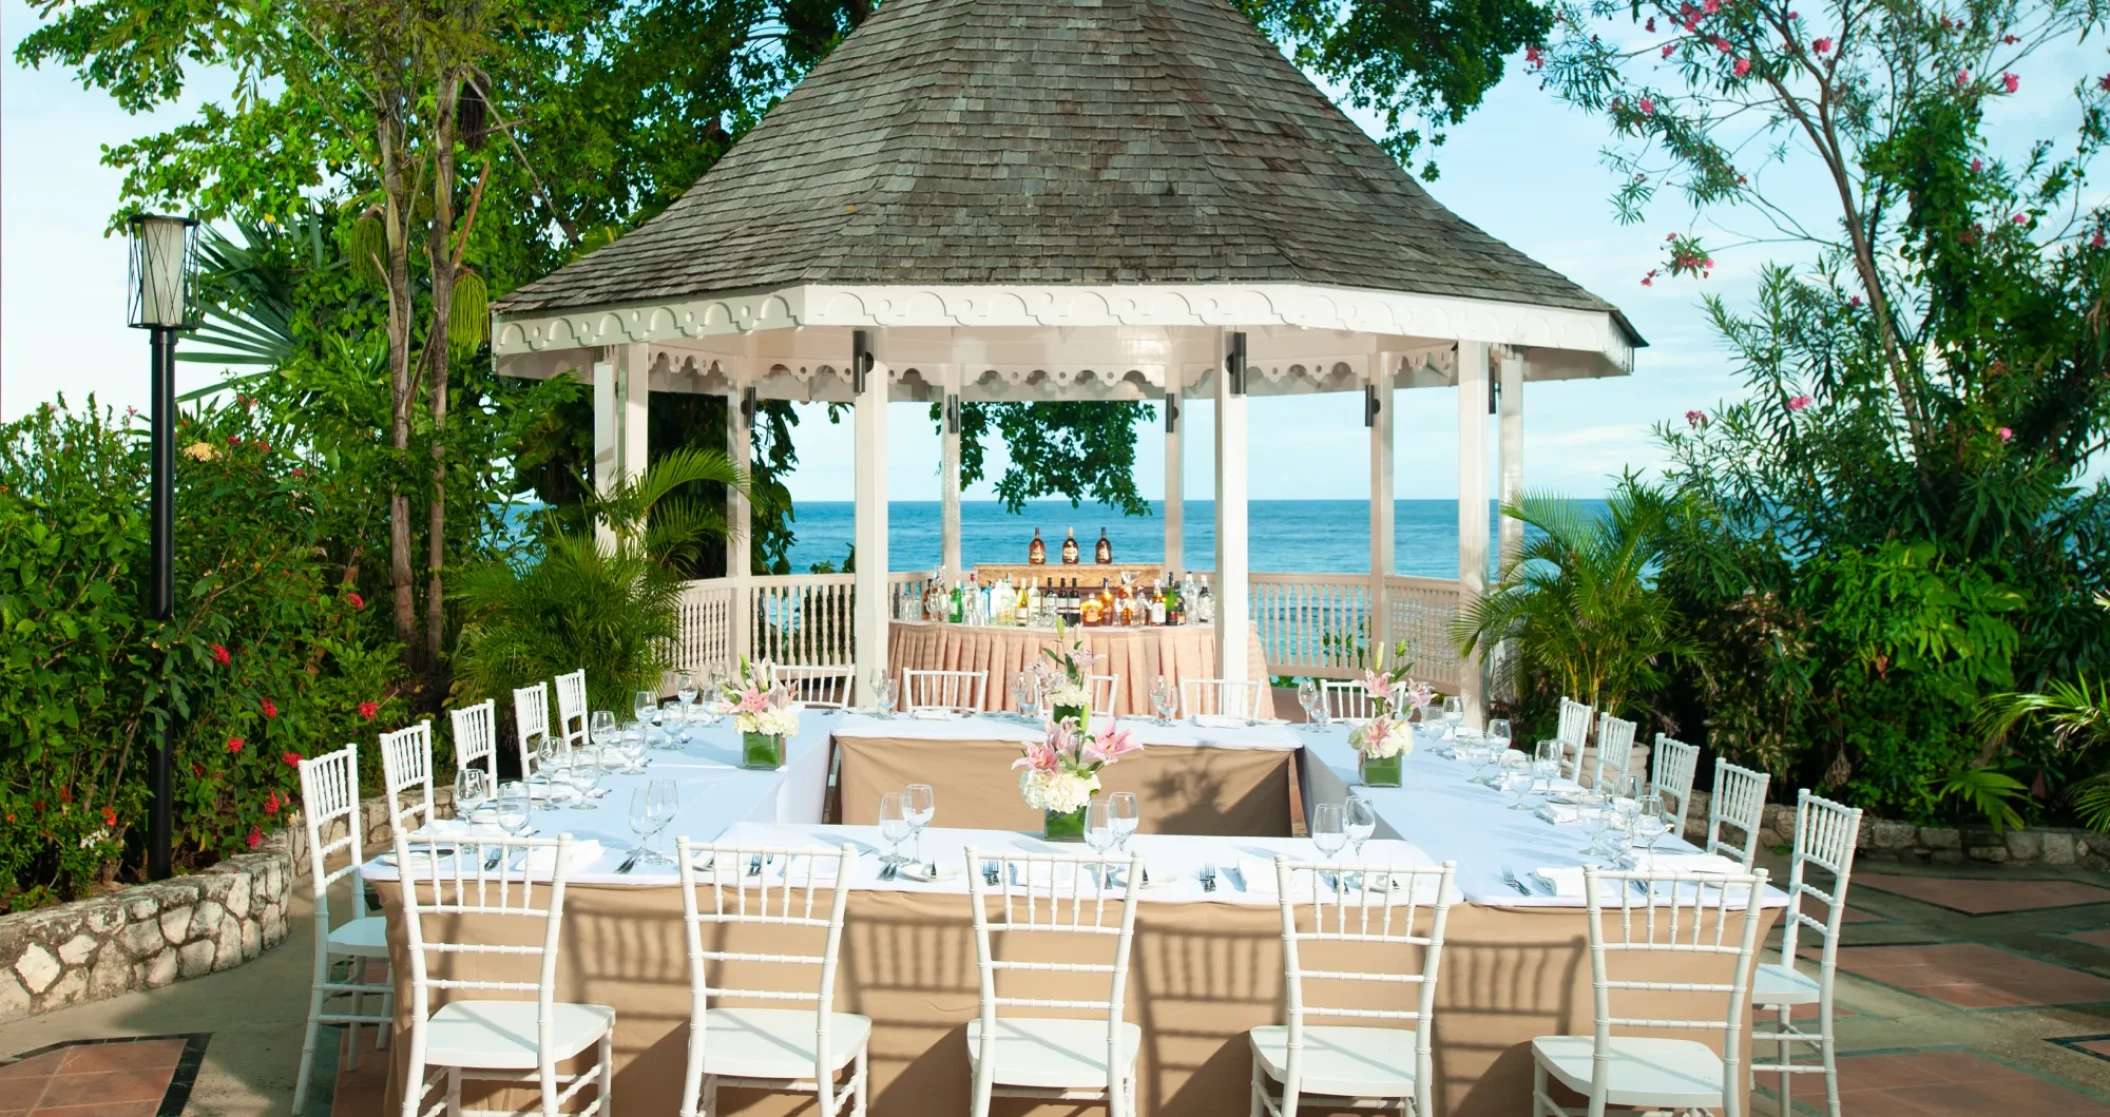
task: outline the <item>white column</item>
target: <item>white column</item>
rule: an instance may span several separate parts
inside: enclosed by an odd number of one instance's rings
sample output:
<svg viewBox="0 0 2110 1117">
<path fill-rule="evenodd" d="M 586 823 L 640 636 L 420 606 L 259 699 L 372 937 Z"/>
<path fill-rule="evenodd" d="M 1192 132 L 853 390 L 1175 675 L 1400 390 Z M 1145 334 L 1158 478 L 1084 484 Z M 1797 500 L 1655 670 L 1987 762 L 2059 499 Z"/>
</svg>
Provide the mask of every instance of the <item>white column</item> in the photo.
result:
<svg viewBox="0 0 2110 1117">
<path fill-rule="evenodd" d="M 1488 393 L 1488 347 L 1485 342 L 1459 341 L 1456 356 L 1458 392 L 1458 484 L 1459 574 L 1461 615 L 1486 592 L 1489 528 L 1486 477 L 1486 428 Z M 1476 728 L 1485 725 L 1486 699 L 1481 655 L 1461 657 L 1459 682 L 1467 724 Z"/>
<path fill-rule="evenodd" d="M 752 551 L 753 509 L 750 501 L 736 492 L 728 491 L 727 521 L 730 529 L 727 542 L 727 575 L 731 588 L 729 649 L 732 659 L 751 654 L 752 594 Z M 728 397 L 727 442 L 728 456 L 737 470 L 746 475 L 752 464 L 752 424 L 744 408 L 744 391 L 737 391 Z"/>
<path fill-rule="evenodd" d="M 1522 447 L 1522 396 L 1525 362 L 1521 353 L 1512 349 L 1500 363 L 1499 396 L 1500 404 L 1498 433 L 1500 473 L 1500 500 L 1506 506 L 1516 503 L 1522 496 L 1523 472 Z M 1504 570 L 1521 551 L 1523 542 L 1523 523 L 1505 515 L 1499 522 L 1499 566 Z"/>
<path fill-rule="evenodd" d="M 889 623 L 891 615 L 888 587 L 888 486 L 887 407 L 889 374 L 885 365 L 875 360 L 854 403 L 855 518 L 854 535 L 855 551 L 853 653 L 863 690 L 862 678 L 887 665 Z"/>
<path fill-rule="evenodd" d="M 1248 569 L 1247 398 L 1242 394 L 1233 394 L 1231 370 L 1226 355 L 1230 351 L 1232 331 L 1219 332 L 1215 386 L 1215 589 L 1215 632 L 1218 669 L 1222 678 L 1238 680 L 1247 678 L 1250 637 L 1250 612 Z"/>
<path fill-rule="evenodd" d="M 941 466 L 941 564 L 948 577 L 956 581 L 962 576 L 961 513 L 961 448 L 957 409 L 963 405 L 960 397 L 959 366 L 955 365 L 947 369 L 942 378 L 944 398 L 941 402 L 942 429 Z"/>
<path fill-rule="evenodd" d="M 1185 569 L 1183 496 L 1184 490 L 1183 449 L 1181 429 L 1184 425 L 1184 416 L 1179 415 L 1181 385 L 1176 378 L 1169 388 L 1163 405 L 1166 409 L 1163 512 L 1165 569 L 1168 574 Z M 1184 375 L 1175 370 L 1170 375 L 1177 377 Z"/>
<path fill-rule="evenodd" d="M 634 480 L 642 476 L 648 465 L 649 351 L 645 344 L 631 344 L 618 347 L 617 392 L 621 402 L 621 417 L 616 434 L 617 465 L 621 475 Z"/>
<path fill-rule="evenodd" d="M 1368 380 L 1371 395 L 1366 397 L 1366 408 L 1374 400 L 1374 412 L 1365 413 L 1369 432 L 1370 472 L 1369 496 L 1370 572 L 1368 638 L 1370 642 L 1370 666 L 1390 665 L 1391 636 L 1386 598 L 1386 581 L 1395 571 L 1394 486 L 1395 428 L 1394 353 L 1378 352 Z"/>
</svg>

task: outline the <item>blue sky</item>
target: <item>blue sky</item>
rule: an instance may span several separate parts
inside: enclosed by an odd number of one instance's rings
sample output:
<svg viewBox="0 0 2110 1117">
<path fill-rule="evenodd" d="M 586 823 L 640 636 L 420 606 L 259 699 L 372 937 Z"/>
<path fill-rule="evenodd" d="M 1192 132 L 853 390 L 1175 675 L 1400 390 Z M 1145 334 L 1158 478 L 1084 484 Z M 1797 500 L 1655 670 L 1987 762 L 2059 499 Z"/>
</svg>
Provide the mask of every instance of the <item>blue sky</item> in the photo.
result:
<svg viewBox="0 0 2110 1117">
<path fill-rule="evenodd" d="M 1658 262 L 1665 231 L 1687 228 L 1687 216 L 1666 205 L 1654 222 L 1621 227 L 1606 200 L 1612 180 L 1597 156 L 1609 137 L 1597 121 L 1558 105 L 1528 74 L 1512 73 L 1442 148 L 1434 196 L 1462 216 L 1622 307 L 1648 342 L 1631 377 L 1531 385 L 1524 394 L 1526 484 L 1594 496 L 1625 466 L 1645 468 L 1658 460 L 1649 426 L 1736 393 L 1739 384 L 1698 309 L 1702 291 L 1743 300 L 1766 259 L 1794 259 L 1794 249 L 1764 245 L 1721 254 L 1712 279 L 1638 284 Z M 102 147 L 187 120 L 198 101 L 226 95 L 225 80 L 203 74 L 184 105 L 134 118 L 60 71 L 26 71 L 13 61 L 13 49 L 36 21 L 25 0 L 0 0 L 0 36 L 8 56 L 0 68 L 0 418 L 13 418 L 61 391 L 77 403 L 92 391 L 106 404 L 146 406 L 145 338 L 125 328 L 125 246 L 100 234 L 117 201 L 120 175 L 97 164 Z M 1253 400 L 1250 484 L 1255 499 L 1352 498 L 1367 495 L 1367 459 L 1358 396 Z M 1454 391 L 1401 392 L 1395 489 L 1401 498 L 1455 496 L 1457 476 Z M 2071 135 L 2073 81 L 2106 68 L 2101 47 L 2075 48 L 2033 60 L 2021 94 L 1996 103 L 1989 135 L 2018 138 Z M 790 483 L 795 499 L 850 499 L 850 446 L 816 409 L 806 415 L 797 444 L 803 462 Z M 890 489 L 897 499 L 936 499 L 937 438 L 921 407 L 897 404 L 892 417 Z M 1188 412 L 1187 492 L 1204 497 L 1211 487 L 1207 406 Z M 1163 493 L 1160 429 L 1146 425 L 1138 451 L 1137 484 L 1148 497 Z M 179 391 L 209 382 L 210 370 L 179 366 Z M 1821 208 L 1822 196 L 1795 183 L 1787 191 Z"/>
</svg>

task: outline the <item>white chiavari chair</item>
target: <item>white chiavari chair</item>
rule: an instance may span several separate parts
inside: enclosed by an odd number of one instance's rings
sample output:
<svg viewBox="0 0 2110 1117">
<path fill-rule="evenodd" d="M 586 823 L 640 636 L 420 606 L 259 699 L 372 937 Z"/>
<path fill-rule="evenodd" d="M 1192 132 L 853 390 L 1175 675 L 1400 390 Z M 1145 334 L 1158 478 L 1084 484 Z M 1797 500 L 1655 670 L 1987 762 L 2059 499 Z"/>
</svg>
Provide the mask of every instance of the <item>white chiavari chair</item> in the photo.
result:
<svg viewBox="0 0 2110 1117">
<path fill-rule="evenodd" d="M 1288 1023 L 1254 1028 L 1248 1034 L 1253 1053 L 1252 1112 L 1277 1117 L 1294 1117 L 1306 1096 L 1335 1107 L 1342 1098 L 1371 1105 L 1397 1105 L 1419 1117 L 1432 1117 L 1435 995 L 1455 864 L 1412 868 L 1346 863 L 1294 863 L 1279 854 L 1275 861 L 1283 933 Z M 1407 989 L 1387 1002 L 1413 1000 L 1414 1008 L 1361 1008 L 1319 1004 L 1306 987 L 1307 978 L 1339 992 L 1358 982 Z M 1350 943 L 1361 965 L 1379 964 L 1376 952 L 1382 952 L 1383 971 L 1305 968 L 1304 947 L 1324 943 Z M 1309 903 L 1299 905 L 1294 886 L 1300 875 L 1312 884 Z M 1312 1025 L 1305 1022 L 1313 1016 L 1370 1023 Z M 1321 889 L 1316 882 L 1328 877 L 1343 884 L 1338 890 Z M 1346 883 L 1352 879 L 1385 883 L 1379 890 Z M 1279 1099 L 1269 1083 L 1281 1083 Z"/>
<path fill-rule="evenodd" d="M 1705 852 L 1722 854 L 1740 862 L 1748 870 L 1754 863 L 1765 800 L 1770 778 L 1768 774 L 1734 765 L 1718 757 L 1709 810 L 1709 822 Z M 1741 831 L 1740 841 L 1730 841 L 1722 835 L 1725 825 Z"/>
<path fill-rule="evenodd" d="M 847 665 L 796 665 L 776 664 L 771 667 L 773 685 L 788 687 L 795 698 L 807 707 L 826 709 L 843 709 L 849 705 L 855 676 L 855 668 Z"/>
<path fill-rule="evenodd" d="M 1368 719 L 1374 715 L 1375 700 L 1360 681 L 1338 680 L 1320 680 L 1321 693 L 1327 715 L 1333 719 Z"/>
<path fill-rule="evenodd" d="M 1791 1084 L 1795 1073 L 1823 1073 L 1830 1117 L 1841 1117 L 1833 1017 L 1836 963 L 1862 811 L 1815 796 L 1803 788 L 1798 795 L 1797 822 L 1780 963 L 1759 963 L 1753 977 L 1753 1006 L 1777 1010 L 1778 1031 L 1754 1031 L 1754 1075 L 1767 1070 L 1779 1075 L 1779 1109 L 1791 1113 Z M 1821 937 L 1821 951 L 1815 976 L 1798 967 L 1801 932 L 1805 927 Z M 1801 1031 L 1791 1020 L 1795 1005 L 1817 1004 L 1816 1032 Z M 1797 1044 L 1815 1047 L 1819 1062 L 1796 1062 Z M 1812 866 L 1830 875 L 1828 891 L 1812 880 L 1809 871 Z M 1825 908 L 1821 920 L 1804 909 L 1803 898 L 1809 897 Z M 1778 1061 L 1761 1063 L 1758 1052 L 1772 1044 Z"/>
<path fill-rule="evenodd" d="M 1699 750 L 1697 746 L 1677 741 L 1659 732 L 1656 736 L 1651 758 L 1651 782 L 1660 794 L 1675 797 L 1676 805 L 1674 836 L 1684 837 L 1690 797 L 1694 786 Z"/>
<path fill-rule="evenodd" d="M 496 795 L 497 782 L 495 700 L 488 700 L 466 708 L 459 708 L 449 711 L 458 770 L 480 766 L 486 773 L 488 793 Z"/>
<path fill-rule="evenodd" d="M 680 1117 L 713 1117 L 720 1087 L 815 1094 L 820 1117 L 835 1117 L 847 1103 L 853 1116 L 862 1117 L 867 1103 L 869 1017 L 832 1011 L 854 848 L 848 845 L 835 849 L 693 844 L 685 836 L 677 839 L 690 974 L 691 1018 Z M 767 953 L 721 949 L 718 936 L 739 927 L 763 927 L 772 946 L 818 939 L 818 948 Z M 712 968 L 734 962 L 747 974 L 763 967 L 787 973 L 787 979 L 769 988 L 712 983 Z M 811 1005 L 797 1008 L 712 1006 L 724 1000 Z M 782 880 L 768 867 L 749 877 L 750 865 L 784 865 Z M 837 1081 L 846 1067 L 851 1071 L 848 1083 Z"/>
<path fill-rule="evenodd" d="M 363 883 L 356 880 L 350 890 L 351 919 L 332 927 L 328 892 L 339 880 L 356 875 L 364 860 L 355 744 L 337 752 L 300 761 L 298 767 L 314 904 L 315 953 L 310 1003 L 293 1105 L 295 1117 L 306 1114 L 305 1101 L 321 1024 L 341 1024 L 349 1027 L 349 1068 L 357 1069 L 360 1024 L 375 1024 L 377 1045 L 393 1024 L 391 984 L 373 985 L 364 981 L 369 960 L 388 960 L 385 917 L 367 913 Z M 332 998 L 349 998 L 349 1010 L 325 1011 L 325 1001 Z M 379 996 L 381 1008 L 378 1013 L 363 1012 L 367 995 Z M 333 967 L 342 961 L 349 968 L 343 980 L 333 979 Z M 333 871 L 328 868 L 331 857 L 345 850 L 345 862 Z M 341 823 L 342 832 L 331 838 Z"/>
<path fill-rule="evenodd" d="M 401 1117 L 418 1117 L 444 1107 L 448 1116 L 514 1111 L 466 1110 L 459 1105 L 463 1081 L 492 1081 L 539 1088 L 541 1117 L 578 1117 L 609 1113 L 614 1009 L 609 1006 L 555 1001 L 554 993 L 571 838 L 567 833 L 554 838 L 492 837 L 459 846 L 410 839 L 399 829 L 394 844 L 403 900 L 403 921 L 411 980 L 410 1045 Z M 507 957 L 535 966 L 535 980 L 452 976 L 459 971 L 494 973 Z M 500 923 L 540 925 L 540 944 L 505 945 L 513 936 L 494 929 Z M 597 1046 L 594 1068 L 574 1074 L 557 1072 L 556 1066 Z M 427 1110 L 423 1100 L 438 1085 L 444 1098 Z M 436 990 L 450 998 L 435 1010 L 432 1001 Z M 481 992 L 508 994 L 507 1000 L 476 997 Z M 594 1087 L 591 1102 L 580 1099 L 587 1086 Z"/>
<path fill-rule="evenodd" d="M 534 776 L 540 767 L 539 746 L 550 733 L 548 699 L 549 684 L 539 682 L 530 687 L 518 688 L 513 691 L 517 730 L 516 740 L 520 761 L 521 780 L 526 780 Z"/>
<path fill-rule="evenodd" d="M 1727 875 L 1668 872 L 1609 872 L 1588 865 L 1583 870 L 1593 993 L 1594 1034 L 1586 1036 L 1542 1036 L 1534 1039 L 1533 1117 L 1574 1116 L 1550 1094 L 1553 1081 L 1585 1097 L 1588 1117 L 1603 1117 L 1608 1106 L 1673 1111 L 1720 1110 L 1724 1117 L 1741 1117 L 1744 1085 L 1739 1056 L 1751 965 L 1757 942 L 1766 871 Z M 1721 1031 L 1724 1055 L 1697 1040 L 1613 1034 L 1615 1029 Z M 1663 965 L 1689 966 L 1697 958 L 1709 958 L 1720 979 L 1705 981 L 1665 981 Z M 1615 1014 L 1614 999 L 1625 1000 L 1645 996 L 1657 1012 L 1678 1011 L 1684 1015 L 1648 1017 Z M 1726 1001 L 1725 1015 L 1707 1015 L 1704 1005 Z M 1606 904 L 1606 890 L 1617 896 L 1616 903 Z"/>
<path fill-rule="evenodd" d="M 1238 717 L 1253 720 L 1262 717 L 1262 697 L 1271 697 L 1272 691 L 1265 681 L 1254 681 L 1188 677 L 1180 680 L 1181 716 L 1187 718 L 1203 715 Z"/>
<path fill-rule="evenodd" d="M 971 845 L 965 852 L 978 963 L 980 1016 L 969 1024 L 967 1042 L 972 1074 L 971 1111 L 973 1117 L 988 1117 L 992 1097 L 1105 1102 L 1111 1117 L 1133 1117 L 1135 1061 L 1140 1049 L 1140 1028 L 1123 1020 L 1126 981 L 1133 938 L 1137 890 L 1143 875 L 1142 858 L 1008 852 L 985 857 Z M 1111 957 L 1103 962 L 1047 962 L 998 958 L 993 949 L 992 933 L 1003 934 L 1006 946 L 1027 953 L 1029 938 L 1077 944 L 1111 938 Z M 1008 974 L 1047 982 L 1066 974 L 1063 998 L 1010 996 L 999 992 L 999 977 Z M 1041 1018 L 999 1014 L 1000 1007 L 1103 1013 L 1101 1018 Z M 1106 978 L 1105 996 L 1092 996 L 1091 974 Z M 1125 873 L 1125 884 L 1105 885 L 1115 873 Z"/>
<path fill-rule="evenodd" d="M 558 676 L 555 681 L 558 719 L 555 729 L 556 734 L 561 736 L 567 750 L 585 743 L 588 735 L 589 706 L 584 669 Z"/>
<path fill-rule="evenodd" d="M 1594 714 L 1593 708 L 1563 696 L 1560 700 L 1556 737 L 1560 744 L 1560 775 L 1563 779 L 1580 782 L 1584 751 L 1587 746 Z"/>
<path fill-rule="evenodd" d="M 1088 697 L 1088 711 L 1095 721 L 1104 718 L 1109 719 L 1116 716 L 1114 708 L 1120 691 L 1121 673 L 1088 674 L 1083 677 Z"/>
<path fill-rule="evenodd" d="M 1597 762 L 1592 779 L 1592 787 L 1612 790 L 1622 789 L 1627 786 L 1634 740 L 1638 727 L 1637 723 L 1618 718 L 1607 712 L 1599 716 L 1597 734 Z"/>
<path fill-rule="evenodd" d="M 408 832 L 430 825 L 435 819 L 433 804 L 431 726 L 430 721 L 420 721 L 414 725 L 380 736 L 385 786 L 393 829 L 398 832 Z"/>
<path fill-rule="evenodd" d="M 964 715 L 983 711 L 987 677 L 984 671 L 918 670 L 911 669 L 902 671 L 903 700 L 908 711 L 944 711 Z"/>
</svg>

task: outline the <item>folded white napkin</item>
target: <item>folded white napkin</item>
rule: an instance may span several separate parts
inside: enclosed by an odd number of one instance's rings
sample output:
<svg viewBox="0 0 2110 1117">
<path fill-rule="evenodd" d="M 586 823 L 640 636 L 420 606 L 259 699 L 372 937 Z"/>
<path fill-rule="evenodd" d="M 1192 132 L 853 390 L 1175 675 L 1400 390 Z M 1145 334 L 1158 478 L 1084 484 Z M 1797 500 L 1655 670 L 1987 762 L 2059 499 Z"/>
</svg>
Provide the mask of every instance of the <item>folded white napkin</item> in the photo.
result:
<svg viewBox="0 0 2110 1117">
<path fill-rule="evenodd" d="M 496 838 L 504 835 L 504 830 L 492 823 L 475 822 L 458 818 L 436 820 L 412 832 L 408 837 L 412 841 L 432 839 L 458 839 L 480 837 Z"/>
<path fill-rule="evenodd" d="M 1644 852 L 1638 854 L 1641 871 L 1726 875 L 1744 872 L 1740 864 L 1718 854 L 1661 850 L 1652 855 Z"/>
<path fill-rule="evenodd" d="M 916 719 L 945 721 L 954 720 L 959 716 L 955 711 L 948 709 L 919 708 L 911 711 L 911 716 Z"/>
<path fill-rule="evenodd" d="M 1078 867 L 1070 863 L 1028 862 L 1011 862 L 1010 876 L 1013 887 L 1053 887 L 1067 890 L 1073 881 Z M 1030 885 L 1022 870 L 1031 873 Z M 1087 874 L 1087 882 L 1094 878 Z"/>
<path fill-rule="evenodd" d="M 1216 714 L 1195 714 L 1191 719 L 1194 725 L 1205 728 L 1246 728 L 1248 723 L 1245 718 Z"/>
<path fill-rule="evenodd" d="M 1533 875 L 1551 887 L 1556 896 L 1579 899 L 1584 896 L 1584 873 L 1581 867 L 1539 868 Z"/>
<path fill-rule="evenodd" d="M 1589 815 L 1597 808 L 1587 808 L 1577 804 L 1553 802 L 1542 805 L 1536 812 L 1538 818 L 1556 825 L 1567 825 L 1589 822 Z M 1614 829 L 1624 829 L 1624 820 L 1615 812 L 1608 816 L 1609 828 Z"/>
<path fill-rule="evenodd" d="M 604 849 L 596 839 L 574 839 L 567 849 L 567 869 L 571 872 L 576 872 L 600 859 Z M 533 873 L 553 873 L 556 863 L 556 847 L 552 845 L 535 848 L 530 852 L 526 870 Z"/>
<path fill-rule="evenodd" d="M 800 888 L 809 883 L 826 883 L 835 881 L 841 859 L 831 854 L 817 857 L 809 854 L 798 854 L 778 858 L 775 872 L 778 879 Z"/>
<path fill-rule="evenodd" d="M 1241 857 L 1232 866 L 1242 879 L 1247 894 L 1271 896 L 1279 895 L 1279 884 L 1275 864 L 1272 860 L 1253 857 Z"/>
</svg>

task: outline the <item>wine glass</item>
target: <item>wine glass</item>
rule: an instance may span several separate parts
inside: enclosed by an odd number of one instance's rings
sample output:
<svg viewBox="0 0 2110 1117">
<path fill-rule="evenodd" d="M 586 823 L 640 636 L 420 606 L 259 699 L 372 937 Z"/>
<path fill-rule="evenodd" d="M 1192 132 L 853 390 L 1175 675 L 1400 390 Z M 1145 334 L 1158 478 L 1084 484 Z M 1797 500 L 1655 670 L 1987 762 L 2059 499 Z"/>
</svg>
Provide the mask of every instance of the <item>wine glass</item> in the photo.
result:
<svg viewBox="0 0 2110 1117">
<path fill-rule="evenodd" d="M 589 738 L 595 743 L 606 747 L 614 744 L 618 725 L 613 711 L 593 711 L 589 719 Z"/>
<path fill-rule="evenodd" d="M 642 771 L 645 767 L 643 759 L 646 749 L 646 742 L 643 728 L 632 726 L 621 731 L 617 737 L 617 749 L 625 764 L 625 771 L 631 773 Z"/>
<path fill-rule="evenodd" d="M 1095 798 L 1087 805 L 1084 836 L 1087 844 L 1094 852 L 1103 856 L 1119 842 L 1120 838 L 1112 823 L 1109 802 Z M 1102 886 L 1111 886 L 1110 874 L 1106 865 L 1094 866 L 1094 874 L 1100 876 Z"/>
<path fill-rule="evenodd" d="M 652 790 L 650 784 L 640 784 L 632 789 L 627 817 L 629 827 L 638 840 L 635 848 L 638 859 L 649 861 L 653 855 L 649 847 L 649 838 L 655 831 L 652 809 Z"/>
<path fill-rule="evenodd" d="M 1633 834 L 1648 856 L 1648 871 L 1654 872 L 1656 846 L 1669 831 L 1669 823 L 1665 817 L 1664 806 L 1661 796 L 1651 789 L 1639 797 L 1639 810 L 1635 820 Z"/>
<path fill-rule="evenodd" d="M 561 738 L 545 736 L 537 744 L 535 772 L 529 781 L 531 787 L 538 785 L 544 788 L 544 795 L 554 795 L 554 790 L 551 786 L 567 750 L 565 743 Z"/>
<path fill-rule="evenodd" d="M 1352 854 L 1359 863 L 1363 857 L 1363 846 L 1374 834 L 1377 820 L 1373 805 L 1369 801 L 1358 795 L 1352 795 L 1345 801 L 1343 815 L 1345 832 L 1352 847 Z M 1356 878 L 1359 885 L 1362 875 L 1358 872 Z"/>
<path fill-rule="evenodd" d="M 1297 688 L 1297 699 L 1300 707 L 1304 712 L 1307 725 L 1316 724 L 1320 718 L 1318 713 L 1320 698 L 1319 689 L 1315 681 L 1309 678 L 1300 679 Z"/>
<path fill-rule="evenodd" d="M 522 836 L 528 829 L 531 815 L 531 802 L 526 786 L 517 780 L 500 785 L 494 813 L 495 820 L 502 830 L 514 837 Z"/>
<path fill-rule="evenodd" d="M 1577 795 L 1578 811 L 1590 840 L 1580 853 L 1587 857 L 1597 855 L 1603 846 L 1610 819 L 1610 796 L 1601 788 L 1591 787 L 1580 790 Z"/>
<path fill-rule="evenodd" d="M 666 828 L 678 814 L 680 803 L 678 787 L 672 779 L 656 779 L 649 782 L 649 816 L 652 822 L 652 830 L 648 840 L 648 859 L 655 863 L 672 864 L 673 859 L 657 852 L 654 848 L 658 834 Z"/>
<path fill-rule="evenodd" d="M 1127 841 L 1138 830 L 1140 818 L 1139 800 L 1134 792 L 1114 792 L 1109 799 L 1109 812 L 1110 824 L 1115 833 L 1120 851 L 1125 854 Z"/>
<path fill-rule="evenodd" d="M 677 697 L 685 716 L 694 703 L 699 693 L 696 681 L 693 675 L 688 672 L 680 672 L 677 677 Z"/>
<path fill-rule="evenodd" d="M 1461 696 L 1446 696 L 1442 703 L 1442 715 L 1446 727 L 1445 739 L 1455 739 L 1457 727 L 1464 721 L 1464 707 Z"/>
<path fill-rule="evenodd" d="M 654 692 L 647 690 L 639 690 L 634 693 L 633 710 L 637 722 L 648 724 L 655 721 L 658 704 Z"/>
<path fill-rule="evenodd" d="M 1327 859 L 1333 859 L 1346 844 L 1347 834 L 1345 829 L 1343 803 L 1324 803 L 1315 807 L 1311 835 L 1315 848 Z"/>
<path fill-rule="evenodd" d="M 1028 721 L 1032 721 L 1033 713 L 1038 708 L 1038 680 L 1031 671 L 1019 671 L 1015 676 L 1012 688 L 1012 695 L 1021 718 Z"/>
<path fill-rule="evenodd" d="M 904 791 L 904 813 L 913 831 L 915 859 L 920 862 L 920 834 L 934 820 L 935 806 L 935 792 L 931 784 L 909 784 Z"/>
<path fill-rule="evenodd" d="M 1152 682 L 1149 695 L 1159 726 L 1171 725 L 1173 714 L 1177 707 L 1178 691 L 1171 679 L 1163 675 L 1157 675 Z"/>
<path fill-rule="evenodd" d="M 1521 751 L 1512 749 L 1501 754 L 1497 778 L 1503 789 L 1510 791 L 1514 797 L 1509 809 L 1516 810 L 1528 810 L 1533 808 L 1527 802 L 1533 778 L 1531 773 L 1532 759 Z"/>
<path fill-rule="evenodd" d="M 581 748 L 572 751 L 569 766 L 564 773 L 567 782 L 577 795 L 577 801 L 571 804 L 571 810 L 596 810 L 599 805 L 593 801 L 593 794 L 599 783 L 602 772 L 602 750 L 591 748 Z"/>
<path fill-rule="evenodd" d="M 890 717 L 893 711 L 894 697 L 892 678 L 883 667 L 870 672 L 869 679 L 870 700 L 874 708 L 874 713 L 881 718 Z"/>
<path fill-rule="evenodd" d="M 1507 750 L 1513 737 L 1512 724 L 1508 718 L 1494 718 L 1489 721 L 1483 736 L 1483 744 L 1499 749 Z"/>
<path fill-rule="evenodd" d="M 455 816 L 459 819 L 469 820 L 483 809 L 485 800 L 488 794 L 486 770 L 465 765 L 458 768 L 455 786 Z"/>
<path fill-rule="evenodd" d="M 686 727 L 685 708 L 676 700 L 668 700 L 662 703 L 660 714 L 661 735 L 667 743 L 665 747 L 670 749 L 677 748 L 680 741 L 686 740 L 687 732 Z"/>
<path fill-rule="evenodd" d="M 1533 761 L 1533 772 L 1535 779 L 1535 787 L 1543 787 L 1543 794 L 1551 794 L 1555 782 L 1560 775 L 1561 761 L 1560 743 L 1556 740 L 1548 740 L 1539 742 Z"/>
<path fill-rule="evenodd" d="M 907 818 L 904 793 L 900 792 L 886 792 L 881 795 L 878 818 L 881 835 L 890 845 L 889 851 L 881 862 L 884 867 L 896 867 L 907 862 L 899 853 L 899 845 L 912 835 L 913 828 Z"/>
</svg>

